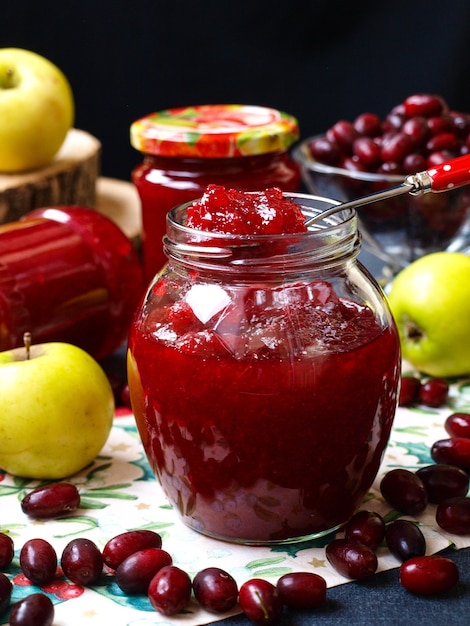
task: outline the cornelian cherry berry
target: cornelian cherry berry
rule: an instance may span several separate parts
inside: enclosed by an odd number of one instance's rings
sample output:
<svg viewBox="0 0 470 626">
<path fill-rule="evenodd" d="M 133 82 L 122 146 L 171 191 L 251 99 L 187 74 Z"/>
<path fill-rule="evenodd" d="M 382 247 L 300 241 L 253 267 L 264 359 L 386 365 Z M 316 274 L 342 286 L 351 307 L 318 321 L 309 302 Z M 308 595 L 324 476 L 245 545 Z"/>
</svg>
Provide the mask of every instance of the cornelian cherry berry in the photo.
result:
<svg viewBox="0 0 470 626">
<path fill-rule="evenodd" d="M 168 616 L 174 615 L 184 610 L 188 605 L 190 601 L 192 588 L 190 577 L 185 571 L 178 567 L 173 565 L 168 565 L 159 570 L 152 579 L 149 585 L 148 592 L 148 597 L 153 607 L 162 614 Z"/>
<path fill-rule="evenodd" d="M 94 542 L 85 538 L 77 538 L 71 540 L 62 551 L 61 562 L 62 569 L 66 577 L 76 584 L 87 586 L 95 584 L 101 576 L 103 568 L 103 560 L 101 552 Z"/>
<path fill-rule="evenodd" d="M 383 518 L 377 513 L 363 510 L 356 513 L 347 523 L 344 528 L 344 535 L 346 539 L 354 539 L 360 541 L 374 550 L 380 545 L 384 538 L 385 530 L 385 524 Z"/>
<path fill-rule="evenodd" d="M 359 541 L 352 539 L 335 539 L 327 545 L 325 552 L 327 559 L 334 569 L 343 576 L 350 579 L 359 580 L 369 577 L 376 572 L 378 564 L 377 557 L 374 551 L 369 547 Z"/>
<path fill-rule="evenodd" d="M 470 471 L 470 439 L 462 437 L 450 437 L 452 438 L 442 439 L 437 441 L 432 445 L 430 453 L 433 460 L 438 463 L 453 465 L 462 469 L 467 472 Z"/>
<path fill-rule="evenodd" d="M 256 624 L 271 624 L 276 622 L 281 615 L 283 604 L 277 587 L 268 581 L 257 578 L 253 578 L 242 584 L 239 591 L 239 603 L 241 608 L 247 617 Z"/>
<path fill-rule="evenodd" d="M 439 115 L 445 110 L 445 103 L 440 96 L 429 94 L 413 94 L 405 99 L 404 104 L 404 112 L 407 117 L 410 117 L 418 115 L 429 117 Z"/>
<path fill-rule="evenodd" d="M 0 572 L 0 616 L 4 613 L 9 606 L 13 588 L 13 585 L 8 577 L 2 572 Z"/>
<path fill-rule="evenodd" d="M 49 597 L 42 593 L 33 593 L 14 604 L 11 610 L 9 621 L 9 626 L 29 626 L 34 624 L 34 626 L 52 626 L 55 612 L 54 605 Z"/>
<path fill-rule="evenodd" d="M 172 558 L 170 554 L 164 550 L 154 547 L 139 550 L 128 556 L 120 563 L 115 572 L 116 583 L 123 592 L 129 595 L 140 594 L 147 594 L 150 582 L 157 572 L 164 567 L 168 565 L 172 565 Z"/>
<path fill-rule="evenodd" d="M 400 406 L 406 407 L 416 403 L 419 399 L 419 392 L 421 385 L 420 379 L 414 376 L 403 376 L 400 383 L 399 400 L 398 402 Z"/>
<path fill-rule="evenodd" d="M 212 613 L 221 613 L 229 610 L 236 604 L 238 596 L 238 587 L 234 578 L 228 572 L 216 567 L 208 567 L 198 572 L 195 576 L 192 583 L 194 594 L 196 598 L 203 608 Z"/>
<path fill-rule="evenodd" d="M 439 504 L 436 511 L 436 520 L 439 526 L 448 532 L 458 535 L 465 535 L 470 534 L 470 498 L 464 497 L 455 497 L 444 501 Z"/>
<path fill-rule="evenodd" d="M 276 586 L 280 597 L 282 601 L 287 607 L 306 610 L 316 608 L 322 604 L 326 597 L 327 586 L 325 579 L 321 576 L 313 572 L 294 572 L 282 575 L 277 582 Z"/>
<path fill-rule="evenodd" d="M 452 437 L 459 437 L 470 438 L 470 414 L 462 412 L 455 412 L 448 416 L 445 421 L 444 426 L 448 434 Z"/>
<path fill-rule="evenodd" d="M 404 514 L 413 515 L 421 513 L 426 507 L 428 503 L 428 499 L 425 487 L 423 483 L 417 474 L 403 468 L 399 468 L 388 471 L 383 477 L 380 483 L 380 491 L 385 500 L 394 508 Z"/>
<path fill-rule="evenodd" d="M 105 564 L 112 569 L 116 569 L 127 557 L 136 552 L 148 548 L 161 548 L 162 544 L 162 540 L 160 535 L 154 531 L 148 530 L 134 530 L 121 533 L 108 540 L 103 549 L 103 559 Z"/>
<path fill-rule="evenodd" d="M 465 471 L 458 467 L 451 465 L 440 463 L 436 463 L 420 468 L 416 473 L 424 484 L 428 497 L 428 501 L 433 504 L 438 504 L 444 500 L 453 497 L 465 496 L 469 488 L 469 476 Z"/>
<path fill-rule="evenodd" d="M 449 385 L 446 380 L 439 378 L 431 378 L 420 385 L 419 396 L 421 403 L 429 407 L 438 408 L 444 405 L 447 400 L 449 391 Z"/>
<path fill-rule="evenodd" d="M 422 556 L 407 560 L 401 565 L 399 575 L 400 583 L 409 591 L 416 594 L 429 595 L 441 593 L 450 589 L 458 582 L 459 574 L 457 566 L 451 559 L 437 555 L 431 555 L 427 556 Z"/>
<path fill-rule="evenodd" d="M 13 559 L 14 555 L 14 541 L 10 536 L 5 533 L 1 532 L 0 535 L 0 570 L 6 569 L 11 563 Z"/>
<path fill-rule="evenodd" d="M 80 495 L 76 486 L 72 484 L 64 482 L 58 482 L 39 487 L 29 493 L 22 499 L 21 504 L 22 511 L 29 516 L 36 519 L 51 518 L 73 512 L 80 506 Z"/>
<path fill-rule="evenodd" d="M 357 116 L 352 123 L 347 120 L 339 120 L 328 129 L 324 135 L 313 138 L 309 143 L 311 155 L 318 162 L 347 169 L 352 172 L 361 172 L 365 171 L 373 173 L 404 175 L 416 173 L 453 158 L 469 152 L 470 116 L 464 113 L 449 110 L 447 103 L 439 96 L 432 94 L 413 94 L 391 109 L 383 119 L 373 113 L 365 112 Z"/>
<path fill-rule="evenodd" d="M 52 582 L 55 578 L 58 561 L 56 552 L 52 545 L 47 541 L 41 538 L 34 538 L 25 542 L 21 549 L 19 559 L 21 568 L 26 577 L 34 584 L 38 586 L 43 586 Z"/>
<path fill-rule="evenodd" d="M 403 562 L 411 558 L 419 556 L 424 556 L 426 551 L 426 543 L 424 535 L 418 526 L 409 520 L 398 519 L 387 525 L 385 532 L 385 537 L 387 546 L 392 554 L 398 559 Z"/>
</svg>

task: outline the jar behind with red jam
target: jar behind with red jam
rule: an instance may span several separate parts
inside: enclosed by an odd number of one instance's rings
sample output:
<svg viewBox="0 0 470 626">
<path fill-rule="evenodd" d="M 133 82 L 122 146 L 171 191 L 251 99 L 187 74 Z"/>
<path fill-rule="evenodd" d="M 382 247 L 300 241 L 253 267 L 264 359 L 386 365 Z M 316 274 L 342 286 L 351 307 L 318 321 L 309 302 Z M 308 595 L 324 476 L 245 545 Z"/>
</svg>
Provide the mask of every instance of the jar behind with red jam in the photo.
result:
<svg viewBox="0 0 470 626">
<path fill-rule="evenodd" d="M 140 195 L 142 214 L 142 244 L 145 279 L 149 282 L 166 262 L 162 241 L 165 231 L 165 215 L 176 205 L 199 198 L 209 183 L 251 192 L 270 187 L 277 187 L 284 191 L 299 191 L 301 179 L 299 166 L 290 156 L 288 149 L 299 137 L 298 121 L 289 114 L 267 107 L 239 105 L 203 105 L 170 109 L 154 113 L 136 121 L 131 126 L 131 144 L 144 155 L 143 162 L 132 171 L 132 179 Z"/>
<path fill-rule="evenodd" d="M 228 541 L 250 544 L 295 542 L 325 535 L 345 523 L 354 514 L 375 479 L 389 438 L 396 407 L 400 365 L 398 333 L 380 287 L 356 259 L 360 246 L 356 212 L 346 210 L 319 222 L 303 233 L 275 235 L 236 235 L 204 232 L 184 226 L 188 204 L 173 208 L 168 217 L 165 249 L 169 259 L 166 268 L 150 285 L 129 332 L 128 373 L 133 410 L 148 459 L 167 496 L 186 524 L 199 532 Z M 301 205 L 306 217 L 332 205 L 334 201 L 296 194 L 285 195 Z"/>
</svg>

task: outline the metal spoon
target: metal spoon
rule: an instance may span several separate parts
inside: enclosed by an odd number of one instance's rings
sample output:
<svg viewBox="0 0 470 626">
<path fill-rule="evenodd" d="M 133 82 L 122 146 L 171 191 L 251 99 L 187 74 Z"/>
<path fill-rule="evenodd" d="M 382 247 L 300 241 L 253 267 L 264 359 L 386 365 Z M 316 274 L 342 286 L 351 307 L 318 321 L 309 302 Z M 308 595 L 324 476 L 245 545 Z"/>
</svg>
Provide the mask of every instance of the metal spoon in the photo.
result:
<svg viewBox="0 0 470 626">
<path fill-rule="evenodd" d="M 304 221 L 307 227 L 342 210 L 354 208 L 407 193 L 414 195 L 419 195 L 430 192 L 443 192 L 470 184 L 470 153 L 447 161 L 426 170 L 407 176 L 400 185 L 393 187 L 333 206 Z"/>
</svg>

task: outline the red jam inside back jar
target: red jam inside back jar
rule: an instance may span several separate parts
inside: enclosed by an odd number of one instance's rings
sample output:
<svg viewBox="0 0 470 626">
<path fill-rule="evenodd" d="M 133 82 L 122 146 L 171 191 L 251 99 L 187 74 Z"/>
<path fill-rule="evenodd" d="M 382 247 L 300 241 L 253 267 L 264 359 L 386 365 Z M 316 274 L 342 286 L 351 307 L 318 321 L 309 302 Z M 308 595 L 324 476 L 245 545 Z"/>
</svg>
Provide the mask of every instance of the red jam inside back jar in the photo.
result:
<svg viewBox="0 0 470 626">
<path fill-rule="evenodd" d="M 239 234 L 236 226 L 230 234 L 187 227 L 187 221 L 221 210 L 216 191 L 209 189 L 199 204 L 206 210 L 194 213 L 190 203 L 170 211 L 165 246 L 170 262 L 151 284 L 129 332 L 128 373 L 134 415 L 149 462 L 171 503 L 190 527 L 209 536 L 247 544 L 265 544 L 300 541 L 326 534 L 344 524 L 361 504 L 378 471 L 388 440 L 396 408 L 400 363 L 399 338 L 381 289 L 356 259 L 360 245 L 355 211 L 343 211 L 301 232 L 267 234 L 277 214 L 265 201 L 258 212 L 266 216 L 266 230 L 258 229 L 254 235 Z M 309 217 L 335 202 L 300 194 L 285 194 Z"/>
<path fill-rule="evenodd" d="M 286 113 L 266 107 L 241 105 L 202 105 L 170 109 L 154 113 L 136 121 L 131 126 L 131 144 L 144 155 L 143 162 L 132 171 L 132 179 L 140 195 L 142 214 L 142 242 L 145 278 L 149 282 L 166 262 L 162 241 L 166 227 L 166 215 L 173 207 L 201 196 L 207 186 L 211 183 L 248 191 L 256 191 L 275 186 L 285 191 L 298 191 L 301 180 L 299 165 L 290 157 L 288 149 L 300 137 L 296 119 Z"/>
</svg>

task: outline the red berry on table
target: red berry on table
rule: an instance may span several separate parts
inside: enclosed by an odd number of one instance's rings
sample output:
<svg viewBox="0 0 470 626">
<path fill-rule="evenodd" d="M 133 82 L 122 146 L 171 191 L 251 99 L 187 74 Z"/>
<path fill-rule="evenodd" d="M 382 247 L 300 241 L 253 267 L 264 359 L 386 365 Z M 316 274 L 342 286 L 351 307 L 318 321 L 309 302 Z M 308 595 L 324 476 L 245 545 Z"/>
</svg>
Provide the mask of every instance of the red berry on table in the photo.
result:
<svg viewBox="0 0 470 626">
<path fill-rule="evenodd" d="M 0 616 L 7 609 L 10 603 L 11 596 L 13 588 L 13 585 L 9 578 L 2 572 L 0 572 Z"/>
<path fill-rule="evenodd" d="M 404 407 L 409 406 L 418 402 L 419 398 L 419 392 L 421 385 L 420 379 L 414 376 L 403 376 L 401 379 L 399 395 L 399 405 Z"/>
<path fill-rule="evenodd" d="M 452 438 L 438 440 L 431 446 L 431 458 L 437 463 L 453 465 L 467 472 L 470 471 L 470 439 L 462 437 L 450 437 Z"/>
<path fill-rule="evenodd" d="M 190 577 L 185 571 L 174 565 L 162 567 L 152 579 L 149 585 L 148 592 L 148 597 L 153 607 L 162 614 L 168 616 L 176 615 L 187 607 L 190 601 L 192 588 Z"/>
<path fill-rule="evenodd" d="M 428 495 L 428 501 L 433 504 L 438 504 L 444 500 L 452 497 L 463 496 L 467 494 L 469 486 L 469 477 L 465 471 L 458 467 L 451 465 L 440 463 L 436 463 L 431 465 L 425 466 L 419 469 L 416 473 L 422 481 Z"/>
<path fill-rule="evenodd" d="M 95 584 L 101 576 L 103 568 L 103 560 L 101 552 L 94 542 L 85 538 L 77 538 L 72 540 L 67 544 L 62 553 L 61 562 L 62 569 L 66 577 L 73 582 L 79 585 L 88 586 Z"/>
<path fill-rule="evenodd" d="M 14 542 L 10 535 L 0 531 L 0 570 L 5 570 L 11 563 L 13 559 L 14 555 Z"/>
<path fill-rule="evenodd" d="M 239 603 L 241 608 L 247 617 L 256 624 L 271 624 L 276 622 L 279 618 L 282 612 L 283 604 L 278 589 L 271 583 L 263 579 L 253 578 L 242 584 L 239 591 Z"/>
<path fill-rule="evenodd" d="M 446 380 L 439 378 L 430 378 L 430 379 L 421 384 L 419 395 L 421 403 L 429 407 L 436 408 L 443 406 L 447 401 L 449 390 L 449 385 Z"/>
<path fill-rule="evenodd" d="M 52 626 L 55 612 L 54 605 L 49 597 L 42 593 L 33 593 L 23 598 L 13 605 L 10 615 L 9 622 L 9 626 Z"/>
<path fill-rule="evenodd" d="M 108 540 L 103 549 L 103 559 L 105 564 L 112 569 L 116 569 L 127 557 L 136 552 L 148 548 L 161 548 L 162 544 L 162 540 L 160 535 L 154 531 L 144 529 L 140 530 L 126 531 L 115 536 Z"/>
<path fill-rule="evenodd" d="M 52 582 L 55 578 L 58 560 L 56 552 L 52 545 L 47 541 L 41 538 L 34 538 L 25 542 L 21 549 L 19 559 L 21 569 L 24 574 L 34 585 L 43 586 Z"/>
<path fill-rule="evenodd" d="M 119 565 L 115 571 L 116 582 L 120 589 L 129 595 L 140 594 L 147 594 L 150 582 L 157 572 L 164 567 L 168 565 L 172 565 L 172 558 L 170 554 L 164 550 L 152 547 L 139 550 L 125 558 Z"/>
<path fill-rule="evenodd" d="M 455 412 L 448 416 L 445 421 L 444 426 L 448 434 L 452 437 L 459 437 L 470 438 L 470 413 L 459 412 Z"/>
<path fill-rule="evenodd" d="M 440 527 L 450 533 L 458 535 L 466 535 L 470 534 L 470 498 L 464 497 L 454 497 L 444 501 L 439 504 L 436 511 L 436 521 Z"/>
<path fill-rule="evenodd" d="M 409 591 L 416 594 L 429 595 L 441 593 L 450 589 L 458 582 L 459 574 L 457 566 L 451 559 L 437 555 L 430 555 L 413 558 L 406 561 L 401 565 L 399 575 L 400 583 Z"/>
<path fill-rule="evenodd" d="M 402 468 L 397 468 L 386 473 L 381 480 L 380 485 L 380 491 L 385 500 L 394 508 L 404 514 L 413 515 L 419 514 L 426 508 L 428 501 L 426 490 L 424 485 L 420 478 L 412 471 Z"/>
<path fill-rule="evenodd" d="M 347 523 L 344 528 L 344 535 L 346 539 L 355 539 L 375 550 L 381 543 L 384 538 L 385 530 L 385 524 L 383 519 L 378 513 L 362 510 L 356 513 Z"/>
<path fill-rule="evenodd" d="M 281 576 L 277 582 L 276 586 L 282 601 L 287 607 L 298 609 L 312 609 L 321 605 L 325 599 L 326 595 L 327 587 L 325 579 L 321 576 L 313 572 L 293 572 Z"/>
<path fill-rule="evenodd" d="M 228 572 L 216 567 L 208 567 L 198 572 L 192 580 L 194 595 L 203 608 L 212 613 L 221 613 L 229 610 L 236 604 L 238 597 L 238 586 L 234 578 Z"/>
<path fill-rule="evenodd" d="M 80 495 L 76 486 L 72 484 L 63 482 L 59 482 L 39 487 L 26 495 L 21 502 L 22 511 L 29 516 L 36 519 L 57 517 L 74 511 L 80 506 Z"/>
<path fill-rule="evenodd" d="M 361 580 L 370 576 L 376 572 L 378 564 L 377 556 L 372 549 L 359 541 L 354 539 L 335 539 L 326 546 L 325 554 L 329 562 L 336 571 L 345 577 L 354 580 Z"/>
<path fill-rule="evenodd" d="M 385 538 L 387 546 L 392 554 L 398 559 L 403 562 L 411 558 L 419 556 L 424 556 L 426 551 L 426 543 L 424 535 L 418 526 L 409 520 L 401 519 L 397 519 L 387 525 L 385 532 Z"/>
</svg>

